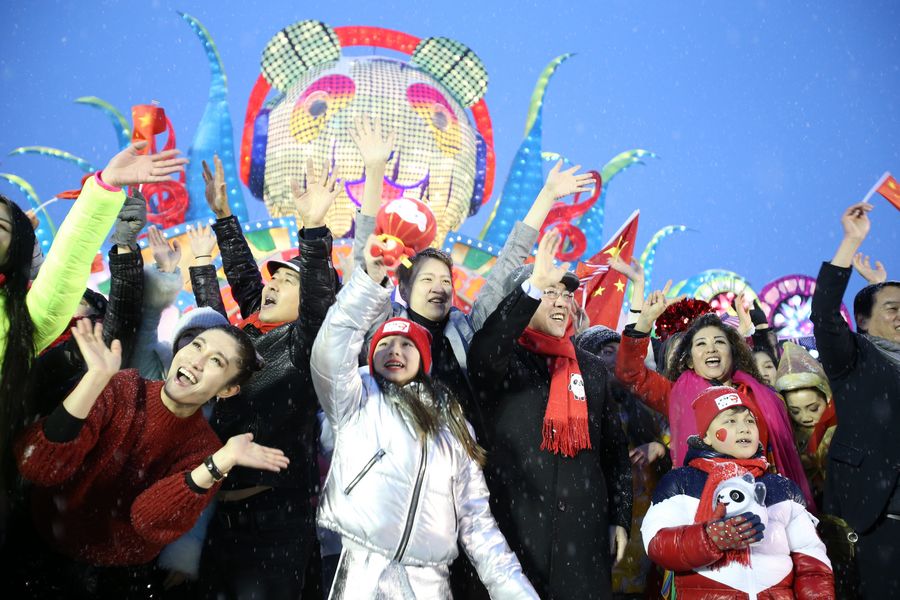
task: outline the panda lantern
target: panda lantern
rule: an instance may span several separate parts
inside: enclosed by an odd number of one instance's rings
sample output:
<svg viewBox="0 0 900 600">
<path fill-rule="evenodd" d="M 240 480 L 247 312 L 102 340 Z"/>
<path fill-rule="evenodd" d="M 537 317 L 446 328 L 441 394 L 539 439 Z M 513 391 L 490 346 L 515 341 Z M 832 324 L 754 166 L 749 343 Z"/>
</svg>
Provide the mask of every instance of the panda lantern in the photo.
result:
<svg viewBox="0 0 900 600">
<path fill-rule="evenodd" d="M 401 197 L 384 204 L 377 214 L 375 233 L 384 246 L 375 246 L 370 249 L 373 257 L 382 256 L 386 267 L 392 270 L 402 263 L 407 268 L 411 267 L 410 258 L 431 244 L 436 236 L 437 224 L 432 211 L 426 204 L 416 199 Z"/>
</svg>

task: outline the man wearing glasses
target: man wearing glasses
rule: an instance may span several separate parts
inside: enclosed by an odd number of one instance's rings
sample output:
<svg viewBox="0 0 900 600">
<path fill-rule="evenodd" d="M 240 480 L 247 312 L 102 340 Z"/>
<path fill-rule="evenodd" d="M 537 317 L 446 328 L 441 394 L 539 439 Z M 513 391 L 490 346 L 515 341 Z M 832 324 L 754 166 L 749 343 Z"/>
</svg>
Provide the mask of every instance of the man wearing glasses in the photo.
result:
<svg viewBox="0 0 900 600">
<path fill-rule="evenodd" d="M 573 294 L 579 285 L 577 277 L 566 270 L 568 265 L 554 266 L 553 259 L 562 241 L 554 230 L 541 241 L 534 265 L 524 266 L 511 274 L 512 290 L 474 336 L 468 355 L 469 374 L 486 422 L 489 460 L 484 472 L 491 492 L 491 509 L 531 583 L 542 598 L 611 598 L 611 571 L 614 561 L 622 557 L 631 520 L 632 486 L 627 446 L 617 413 L 609 403 L 607 372 L 598 358 L 574 347 L 571 317 Z"/>
</svg>

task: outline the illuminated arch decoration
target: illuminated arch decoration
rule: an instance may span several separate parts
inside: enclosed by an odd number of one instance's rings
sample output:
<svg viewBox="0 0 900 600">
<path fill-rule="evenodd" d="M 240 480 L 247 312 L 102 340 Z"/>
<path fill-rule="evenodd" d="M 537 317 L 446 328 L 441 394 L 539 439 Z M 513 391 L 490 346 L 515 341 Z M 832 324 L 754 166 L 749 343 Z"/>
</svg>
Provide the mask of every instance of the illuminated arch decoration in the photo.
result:
<svg viewBox="0 0 900 600">
<path fill-rule="evenodd" d="M 711 269 L 703 272 L 679 283 L 670 289 L 669 297 L 677 297 L 683 295 L 704 300 L 710 303 L 720 317 L 727 318 L 734 317 L 735 313 L 731 306 L 732 300 L 741 293 L 751 302 L 758 297 L 746 279 L 734 272 L 720 269 Z"/>
<path fill-rule="evenodd" d="M 312 157 L 316 165 L 326 160 L 346 179 L 344 189 L 326 219 L 336 236 L 352 235 L 352 221 L 365 179 L 362 162 L 348 132 L 355 116 L 375 111 L 398 132 L 398 148 L 387 167 L 383 200 L 388 201 L 406 194 L 430 204 L 439 224 L 435 245 L 483 205 L 492 192 L 495 167 L 491 119 L 483 96 L 488 79 L 480 60 L 465 45 L 443 38 L 421 38 L 385 28 L 354 26 L 332 28 L 318 21 L 301 21 L 282 30 L 271 39 L 262 56 L 262 72 L 253 88 L 245 115 L 240 157 L 240 176 L 255 196 L 266 200 L 270 215 L 287 216 L 294 213 L 285 181 L 304 178 L 307 158 Z M 410 56 L 408 63 L 387 57 L 341 56 L 341 49 L 358 46 L 386 48 Z M 297 143 L 300 138 L 306 141 L 302 149 Z M 472 127 L 466 108 L 471 110 Z M 309 92 L 319 84 L 323 89 Z M 290 132 L 284 127 L 290 120 Z"/>
<path fill-rule="evenodd" d="M 760 294 L 760 304 L 767 317 L 769 323 L 779 338 L 804 338 L 813 336 L 813 326 L 810 318 L 812 297 L 815 291 L 816 278 L 800 274 L 793 274 L 781 277 L 764 286 Z M 853 330 L 853 321 L 846 307 L 842 302 L 841 314 Z"/>
</svg>

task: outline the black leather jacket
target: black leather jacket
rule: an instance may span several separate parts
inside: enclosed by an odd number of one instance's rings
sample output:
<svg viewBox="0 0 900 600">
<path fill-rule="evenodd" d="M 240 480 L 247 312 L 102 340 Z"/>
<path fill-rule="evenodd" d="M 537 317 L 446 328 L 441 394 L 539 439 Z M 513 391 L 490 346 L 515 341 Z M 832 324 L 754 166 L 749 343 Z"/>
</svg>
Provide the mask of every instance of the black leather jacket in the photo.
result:
<svg viewBox="0 0 900 600">
<path fill-rule="evenodd" d="M 122 363 L 126 364 L 132 354 L 142 315 L 143 281 L 143 262 L 141 253 L 135 250 L 127 254 L 119 254 L 115 245 L 109 250 L 110 282 L 109 300 L 105 314 L 92 319 L 103 323 L 103 341 L 108 345 L 115 339 L 119 340 L 123 347 Z M 45 350 L 35 362 L 31 377 L 37 413 L 46 416 L 64 399 L 85 373 L 86 367 L 74 339 L 67 329 L 58 343 Z"/>
<path fill-rule="evenodd" d="M 216 404 L 209 422 L 222 440 L 241 433 L 252 432 L 257 443 L 283 450 L 291 462 L 289 467 L 278 473 L 236 467 L 223 484 L 223 489 L 239 489 L 262 485 L 314 494 L 318 481 L 317 446 L 319 427 L 317 417 L 318 403 L 310 376 L 310 350 L 328 310 L 335 298 L 338 281 L 331 260 L 332 238 L 327 228 L 301 230 L 299 237 L 301 308 L 299 318 L 264 334 L 250 324 L 243 329 L 254 339 L 258 351 L 266 361 L 266 367 L 243 385 L 240 394 Z M 236 217 L 228 217 L 217 221 L 214 225 L 225 273 L 243 317 L 248 317 L 259 310 L 264 282 Z M 210 306 L 225 314 L 214 266 L 190 267 L 191 280 L 198 306 Z"/>
</svg>

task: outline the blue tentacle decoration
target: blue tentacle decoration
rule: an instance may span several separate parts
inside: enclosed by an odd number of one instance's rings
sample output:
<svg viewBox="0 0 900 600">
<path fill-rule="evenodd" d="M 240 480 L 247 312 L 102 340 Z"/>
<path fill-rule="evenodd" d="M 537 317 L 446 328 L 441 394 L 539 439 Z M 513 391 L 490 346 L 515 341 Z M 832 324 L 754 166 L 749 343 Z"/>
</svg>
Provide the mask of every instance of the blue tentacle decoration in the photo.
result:
<svg viewBox="0 0 900 600">
<path fill-rule="evenodd" d="M 186 221 L 203 220 L 213 216 L 204 199 L 205 187 L 202 176 L 202 161 L 206 160 L 212 166 L 213 155 L 217 153 L 223 164 L 228 197 L 232 213 L 244 222 L 247 218 L 247 210 L 238 174 L 233 137 L 233 129 L 227 101 L 227 80 L 222 61 L 217 49 L 208 31 L 195 17 L 182 12 L 177 13 L 186 21 L 204 46 L 211 74 L 208 103 L 196 131 L 192 145 L 188 152 L 189 164 L 186 171 L 186 185 L 191 201 L 185 217 Z"/>
</svg>

